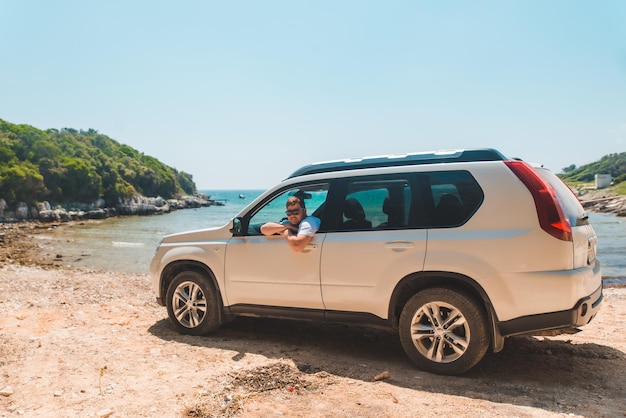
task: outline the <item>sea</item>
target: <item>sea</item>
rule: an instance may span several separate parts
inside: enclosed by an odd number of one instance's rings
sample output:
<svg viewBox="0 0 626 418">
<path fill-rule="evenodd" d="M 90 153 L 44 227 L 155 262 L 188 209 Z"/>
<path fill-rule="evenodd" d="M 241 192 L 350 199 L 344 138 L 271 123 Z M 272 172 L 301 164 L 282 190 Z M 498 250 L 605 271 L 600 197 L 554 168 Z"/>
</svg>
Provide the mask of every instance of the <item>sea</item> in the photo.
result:
<svg viewBox="0 0 626 418">
<path fill-rule="evenodd" d="M 71 265 L 88 269 L 135 273 L 148 273 L 150 261 L 160 240 L 164 235 L 191 230 L 223 226 L 265 190 L 201 190 L 220 204 L 202 208 L 178 210 L 167 214 L 141 217 L 134 216 L 110 218 L 102 221 L 91 221 L 66 227 L 59 228 L 34 236 L 44 251 L 59 255 L 59 259 Z M 610 214 L 590 212 L 589 217 L 598 237 L 598 249 L 597 256 L 603 264 L 603 275 L 606 283 L 626 284 L 626 219 Z"/>
</svg>

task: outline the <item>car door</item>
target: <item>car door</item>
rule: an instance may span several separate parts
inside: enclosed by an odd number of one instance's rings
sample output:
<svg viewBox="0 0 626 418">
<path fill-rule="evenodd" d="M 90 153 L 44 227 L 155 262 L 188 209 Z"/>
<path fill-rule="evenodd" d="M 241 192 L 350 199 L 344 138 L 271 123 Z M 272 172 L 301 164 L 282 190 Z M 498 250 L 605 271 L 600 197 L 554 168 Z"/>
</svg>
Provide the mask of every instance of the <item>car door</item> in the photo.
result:
<svg viewBox="0 0 626 418">
<path fill-rule="evenodd" d="M 335 227 L 329 229 L 324 240 L 321 263 L 321 285 L 324 304 L 330 316 L 333 311 L 370 313 L 383 318 L 387 318 L 390 297 L 398 281 L 410 273 L 422 270 L 426 251 L 426 229 L 409 228 L 412 194 L 408 177 L 398 175 L 375 179 L 364 178 L 345 181 L 343 198 L 345 204 L 335 220 Z M 342 205 L 334 200 L 337 206 Z"/>
<path fill-rule="evenodd" d="M 285 216 L 285 202 L 291 196 L 297 193 L 304 194 L 308 214 L 319 214 L 324 204 L 328 187 L 324 183 L 314 185 L 302 185 L 279 191 L 264 201 L 259 207 L 251 209 L 251 213 L 244 216 L 243 221 L 247 228 L 247 233 L 231 238 L 227 245 L 225 267 L 225 281 L 228 304 L 232 306 L 239 304 L 312 309 L 323 309 L 320 287 L 320 266 L 321 246 L 325 238 L 325 234 L 318 232 L 306 248 L 301 252 L 294 252 L 285 241 L 284 237 L 277 235 L 268 237 L 261 234 L 259 229 L 262 224 L 269 221 L 280 222 Z"/>
</svg>

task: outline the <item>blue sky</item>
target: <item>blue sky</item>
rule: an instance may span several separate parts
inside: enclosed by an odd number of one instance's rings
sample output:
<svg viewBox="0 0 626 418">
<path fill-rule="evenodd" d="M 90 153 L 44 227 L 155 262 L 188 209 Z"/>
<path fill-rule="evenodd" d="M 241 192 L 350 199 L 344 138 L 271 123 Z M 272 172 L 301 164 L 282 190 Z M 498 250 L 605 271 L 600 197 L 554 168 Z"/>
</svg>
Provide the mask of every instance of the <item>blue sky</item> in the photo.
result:
<svg viewBox="0 0 626 418">
<path fill-rule="evenodd" d="M 556 172 L 571 164 L 582 165 L 626 149 L 626 1 L 248 1 L 42 1 L 0 0 L 0 118 L 12 123 L 32 125 L 40 129 L 56 128 L 93 129 L 193 176 L 199 189 L 268 188 L 304 164 L 332 159 L 457 148 L 495 147 L 506 155 L 544 164 Z"/>
</svg>

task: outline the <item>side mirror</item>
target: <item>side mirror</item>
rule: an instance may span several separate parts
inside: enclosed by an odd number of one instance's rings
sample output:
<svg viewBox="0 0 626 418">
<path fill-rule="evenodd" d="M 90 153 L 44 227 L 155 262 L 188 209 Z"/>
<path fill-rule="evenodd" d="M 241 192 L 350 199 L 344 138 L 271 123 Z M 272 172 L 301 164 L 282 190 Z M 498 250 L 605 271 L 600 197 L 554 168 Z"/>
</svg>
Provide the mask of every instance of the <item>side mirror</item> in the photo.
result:
<svg viewBox="0 0 626 418">
<path fill-rule="evenodd" d="M 230 230 L 233 235 L 236 236 L 242 235 L 242 222 L 241 218 L 237 217 L 232 220 L 232 227 Z"/>
</svg>

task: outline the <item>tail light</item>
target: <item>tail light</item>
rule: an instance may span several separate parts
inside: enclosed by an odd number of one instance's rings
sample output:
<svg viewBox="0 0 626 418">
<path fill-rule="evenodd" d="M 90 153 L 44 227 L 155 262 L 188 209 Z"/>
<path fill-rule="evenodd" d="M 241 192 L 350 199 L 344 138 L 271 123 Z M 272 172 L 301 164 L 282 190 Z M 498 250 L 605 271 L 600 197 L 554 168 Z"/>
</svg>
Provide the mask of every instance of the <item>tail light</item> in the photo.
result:
<svg viewBox="0 0 626 418">
<path fill-rule="evenodd" d="M 535 169 L 527 163 L 520 161 L 503 161 L 528 189 L 533 197 L 540 225 L 543 230 L 558 239 L 565 241 L 572 241 L 572 230 L 570 222 L 566 217 L 553 187 L 537 173 Z"/>
</svg>

